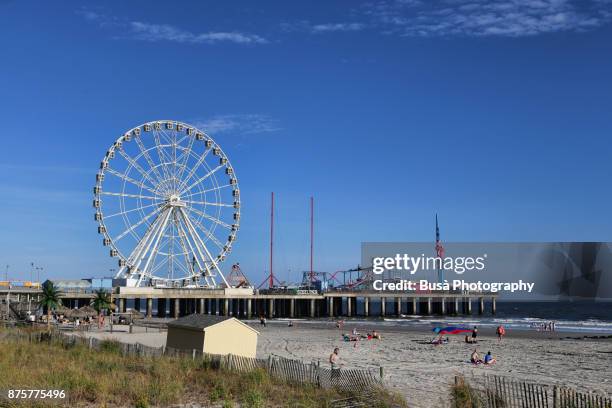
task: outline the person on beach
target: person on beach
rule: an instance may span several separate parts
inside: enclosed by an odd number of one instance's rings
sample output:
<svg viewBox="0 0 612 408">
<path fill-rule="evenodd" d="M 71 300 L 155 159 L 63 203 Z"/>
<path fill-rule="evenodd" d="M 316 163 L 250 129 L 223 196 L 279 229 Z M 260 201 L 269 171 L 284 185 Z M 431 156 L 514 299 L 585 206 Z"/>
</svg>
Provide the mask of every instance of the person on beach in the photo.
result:
<svg viewBox="0 0 612 408">
<path fill-rule="evenodd" d="M 340 376 L 340 369 L 341 365 L 339 355 L 339 348 L 337 347 L 333 349 L 333 353 L 330 355 L 329 360 L 331 367 L 331 376 L 330 381 L 331 379 L 332 384 L 334 384 Z"/>
<path fill-rule="evenodd" d="M 477 343 L 478 330 L 476 326 L 473 327 L 471 338 L 472 336 L 472 343 Z"/>
<path fill-rule="evenodd" d="M 465 337 L 465 343 L 471 344 L 472 342 L 471 338 L 466 334 Z"/>
<path fill-rule="evenodd" d="M 472 364 L 482 364 L 483 362 L 483 361 L 480 357 L 477 351 L 477 349 L 476 347 L 471 355 L 470 360 Z"/>
<path fill-rule="evenodd" d="M 496 359 L 492 357 L 491 352 L 492 351 L 488 351 L 488 352 L 485 356 L 484 360 L 484 364 L 491 365 L 495 363 L 496 361 Z"/>
<path fill-rule="evenodd" d="M 503 337 L 505 334 L 505 328 L 502 326 L 504 325 L 501 325 L 497 327 L 496 332 L 498 337 L 498 341 L 501 342 Z"/>
<path fill-rule="evenodd" d="M 293 327 L 293 322 L 290 320 L 288 324 L 288 327 Z"/>
<path fill-rule="evenodd" d="M 329 360 L 332 370 L 337 369 L 339 369 L 341 365 L 339 355 L 339 348 L 335 347 L 332 353 L 329 357 Z"/>
<path fill-rule="evenodd" d="M 265 329 L 266 325 L 266 319 L 263 315 L 261 316 L 260 317 L 260 325 L 264 327 Z"/>
</svg>

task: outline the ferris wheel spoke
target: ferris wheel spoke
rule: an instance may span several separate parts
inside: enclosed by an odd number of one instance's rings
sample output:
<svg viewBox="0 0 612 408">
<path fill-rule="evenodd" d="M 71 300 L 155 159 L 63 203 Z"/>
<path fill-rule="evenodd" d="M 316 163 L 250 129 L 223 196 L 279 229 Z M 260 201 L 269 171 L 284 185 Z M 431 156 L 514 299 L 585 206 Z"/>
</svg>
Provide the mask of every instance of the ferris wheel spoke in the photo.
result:
<svg viewBox="0 0 612 408">
<path fill-rule="evenodd" d="M 107 167 L 106 170 L 109 173 L 128 182 L 133 184 L 154 194 L 158 194 L 148 186 L 143 183 L 128 176 L 120 172 L 109 167 Z"/>
<path fill-rule="evenodd" d="M 145 199 L 152 200 L 159 200 L 159 198 L 157 197 L 140 195 L 136 194 L 132 194 L 120 192 L 113 192 L 101 191 L 100 194 L 103 195 L 115 196 L 131 198 Z"/>
<path fill-rule="evenodd" d="M 136 223 L 132 225 L 127 229 L 113 239 L 113 242 L 117 242 L 128 234 L 135 230 L 137 228 L 162 210 L 162 207 L 159 207 L 151 212 Z M 133 211 L 135 210 L 131 210 L 129 211 Z"/>
<path fill-rule="evenodd" d="M 191 154 L 194 142 L 196 138 L 197 137 L 193 136 L 189 139 L 189 142 L 186 148 L 183 148 L 184 150 L 181 157 L 182 166 L 178 175 L 179 180 L 181 179 L 183 175 L 187 165 L 187 163 Z"/>
<path fill-rule="evenodd" d="M 191 189 L 207 179 L 215 173 L 220 169 L 224 167 L 226 165 L 220 165 L 218 166 L 212 170 L 211 170 L 205 175 L 197 180 L 188 187 L 186 188 L 180 193 L 181 195 L 191 190 Z"/>
<path fill-rule="evenodd" d="M 148 164 L 150 168 L 155 174 L 158 180 L 158 182 L 162 182 L 163 178 L 159 172 L 152 158 L 149 153 L 147 148 L 144 145 L 140 137 L 136 137 L 135 140 L 140 150 L 143 157 L 144 157 Z"/>
<path fill-rule="evenodd" d="M 209 189 L 204 190 L 197 192 L 181 196 L 184 197 L 190 197 L 195 195 L 199 195 L 205 193 L 219 190 L 223 188 L 232 187 L 231 183 L 226 185 L 224 185 Z"/>
<path fill-rule="evenodd" d="M 191 207 L 187 210 L 192 211 L 201 216 L 215 223 L 224 227 L 225 228 L 230 229 L 233 227 L 232 226 L 222 221 L 203 212 L 193 207 Z"/>
<path fill-rule="evenodd" d="M 190 204 L 196 204 L 208 206 L 227 207 L 232 208 L 235 206 L 232 204 L 228 204 L 212 202 L 199 201 L 191 200 L 181 200 L 184 202 Z"/>
<path fill-rule="evenodd" d="M 154 187 L 154 188 L 158 186 L 158 181 L 153 180 L 135 160 L 125 153 L 123 149 L 117 149 L 117 150 L 124 159 L 129 162 L 131 166 L 135 168 L 142 174 L 144 178 L 151 182 Z"/>
<path fill-rule="evenodd" d="M 166 155 L 160 139 L 160 132 L 156 130 L 153 130 L 153 134 L 156 147 L 160 160 L 162 171 L 164 174 L 166 180 L 170 179 L 171 178 L 166 167 L 165 163 L 168 159 Z"/>
<path fill-rule="evenodd" d="M 185 183 L 190 180 L 209 154 L 210 150 L 206 150 L 199 158 L 186 177 L 182 178 L 185 182 Z M 185 192 L 181 192 L 182 195 Z"/>
<path fill-rule="evenodd" d="M 144 206 L 140 206 L 129 210 L 122 211 L 109 215 L 105 215 L 104 217 L 105 219 L 112 218 L 117 216 L 122 215 L 136 211 L 142 210 L 146 208 L 149 208 L 155 206 L 160 206 L 160 204 L 158 203 L 153 203 Z"/>
</svg>

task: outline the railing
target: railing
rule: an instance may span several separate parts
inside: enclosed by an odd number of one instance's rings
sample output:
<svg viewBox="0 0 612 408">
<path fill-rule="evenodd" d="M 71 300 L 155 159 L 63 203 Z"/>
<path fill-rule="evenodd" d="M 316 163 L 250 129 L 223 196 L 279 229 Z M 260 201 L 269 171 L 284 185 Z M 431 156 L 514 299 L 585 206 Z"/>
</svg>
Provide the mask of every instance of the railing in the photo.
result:
<svg viewBox="0 0 612 408">
<path fill-rule="evenodd" d="M 612 398 L 592 392 L 582 392 L 570 387 L 537 384 L 524 381 L 517 381 L 498 376 L 473 377 L 469 381 L 469 385 L 475 392 L 473 406 L 485 408 L 603 408 L 612 408 Z M 455 386 L 467 386 L 462 377 L 455 377 Z"/>
<path fill-rule="evenodd" d="M 211 368 L 243 372 L 247 372 L 259 369 L 263 369 L 273 377 L 286 382 L 301 384 L 307 384 L 322 388 L 333 388 L 362 391 L 383 385 L 382 375 L 377 374 L 369 370 L 323 368 L 317 363 L 313 362 L 309 363 L 277 356 L 270 356 L 266 359 L 260 359 L 230 354 L 226 355 L 208 354 L 196 349 L 190 350 L 177 349 L 169 347 L 152 347 L 137 343 L 133 344 L 109 341 L 81 335 L 64 333 L 56 330 L 49 332 L 23 332 L 14 330 L 7 332 L 5 338 L 26 339 L 31 342 L 59 342 L 65 347 L 80 345 L 87 347 L 92 350 L 99 350 L 111 347 L 115 349 L 123 355 L 161 358 L 166 357 L 197 359 L 207 361 Z"/>
</svg>

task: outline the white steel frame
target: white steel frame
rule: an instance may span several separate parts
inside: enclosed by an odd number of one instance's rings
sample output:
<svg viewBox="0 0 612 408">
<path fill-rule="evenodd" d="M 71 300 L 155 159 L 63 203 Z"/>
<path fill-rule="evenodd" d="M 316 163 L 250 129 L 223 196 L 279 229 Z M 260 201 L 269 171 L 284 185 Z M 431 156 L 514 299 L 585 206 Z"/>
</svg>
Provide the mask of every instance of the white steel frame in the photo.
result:
<svg viewBox="0 0 612 408">
<path fill-rule="evenodd" d="M 240 212 L 240 197 L 237 179 L 233 168 L 224 152 L 207 134 L 191 125 L 173 120 L 161 120 L 146 123 L 131 129 L 113 143 L 102 160 L 94 189 L 95 218 L 105 246 L 111 247 L 110 255 L 119 258 L 119 269 L 115 277 L 126 279 L 129 286 L 202 287 L 230 286 L 219 266 L 230 251 L 239 228 Z M 106 191 L 105 187 L 111 181 L 121 186 L 120 191 Z M 110 231 L 112 225 L 120 219 L 124 222 L 120 230 Z M 116 209 L 110 213 L 105 213 L 106 207 Z M 221 194 L 231 189 L 231 196 Z M 128 239 L 133 245 L 124 244 Z"/>
</svg>

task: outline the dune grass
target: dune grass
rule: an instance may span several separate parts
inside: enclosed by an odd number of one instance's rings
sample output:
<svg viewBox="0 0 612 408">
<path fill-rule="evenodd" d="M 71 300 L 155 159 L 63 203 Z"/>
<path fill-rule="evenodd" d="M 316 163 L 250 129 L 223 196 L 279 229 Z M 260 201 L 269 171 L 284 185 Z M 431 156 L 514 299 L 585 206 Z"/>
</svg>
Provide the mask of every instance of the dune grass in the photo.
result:
<svg viewBox="0 0 612 408">
<path fill-rule="evenodd" d="M 8 406 L 99 406 L 106 407 L 129 406 L 141 407 L 158 406 L 186 403 L 198 403 L 204 406 L 274 407 L 279 406 L 304 407 L 326 407 L 333 400 L 351 396 L 336 390 L 327 390 L 309 386 L 289 384 L 273 379 L 263 370 L 241 373 L 213 369 L 207 361 L 165 357 L 160 358 L 129 356 L 122 356 L 116 343 L 108 341 L 97 352 L 80 345 L 65 347 L 57 343 L 30 343 L 26 340 L 0 340 L 0 373 L 7 373 L 0 377 L 0 389 L 54 389 L 65 390 L 67 398 L 63 400 L 11 401 Z M 405 403 L 402 398 L 383 390 L 379 390 L 374 393 L 371 406 L 388 407 L 404 407 Z M 3 407 L 6 401 L 0 401 Z"/>
</svg>

